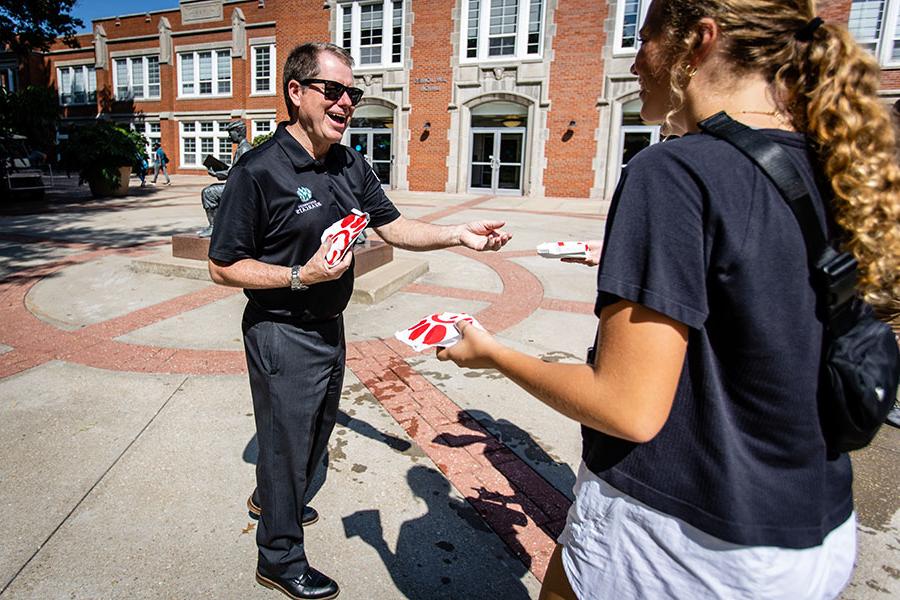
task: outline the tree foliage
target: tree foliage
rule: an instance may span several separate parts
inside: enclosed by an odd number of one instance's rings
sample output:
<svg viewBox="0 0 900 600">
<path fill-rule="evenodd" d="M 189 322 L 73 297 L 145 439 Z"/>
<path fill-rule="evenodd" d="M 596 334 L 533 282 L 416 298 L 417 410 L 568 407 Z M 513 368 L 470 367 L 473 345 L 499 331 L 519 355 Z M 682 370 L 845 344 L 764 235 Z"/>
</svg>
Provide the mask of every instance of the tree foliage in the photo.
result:
<svg viewBox="0 0 900 600">
<path fill-rule="evenodd" d="M 28 138 L 30 145 L 50 156 L 55 143 L 56 130 L 59 120 L 58 97 L 53 89 L 36 86 L 30 86 L 12 93 L 0 89 L 0 132 L 20 134 Z"/>
<path fill-rule="evenodd" d="M 0 50 L 8 48 L 20 56 L 27 56 L 31 50 L 47 51 L 55 39 L 60 38 L 70 47 L 77 47 L 77 42 L 74 36 L 84 25 L 81 20 L 73 17 L 71 12 L 76 0 L 0 0 Z"/>
</svg>

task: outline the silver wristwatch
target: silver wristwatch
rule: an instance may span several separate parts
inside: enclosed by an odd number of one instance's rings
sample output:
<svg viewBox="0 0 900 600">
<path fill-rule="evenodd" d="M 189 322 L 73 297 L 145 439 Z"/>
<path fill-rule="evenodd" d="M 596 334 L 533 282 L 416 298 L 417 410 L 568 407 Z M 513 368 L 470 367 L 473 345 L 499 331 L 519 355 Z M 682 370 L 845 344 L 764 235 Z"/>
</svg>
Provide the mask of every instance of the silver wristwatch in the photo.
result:
<svg viewBox="0 0 900 600">
<path fill-rule="evenodd" d="M 307 290 L 309 286 L 303 283 L 300 278 L 300 271 L 301 267 L 299 265 L 295 265 L 291 267 L 291 291 L 300 291 Z"/>
</svg>

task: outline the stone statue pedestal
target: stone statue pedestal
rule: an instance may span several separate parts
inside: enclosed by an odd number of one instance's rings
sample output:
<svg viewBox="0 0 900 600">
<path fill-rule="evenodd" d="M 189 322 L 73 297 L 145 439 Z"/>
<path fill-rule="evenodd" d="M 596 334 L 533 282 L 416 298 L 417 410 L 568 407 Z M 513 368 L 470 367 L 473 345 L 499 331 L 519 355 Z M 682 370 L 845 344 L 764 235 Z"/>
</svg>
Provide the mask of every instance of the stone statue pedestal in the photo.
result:
<svg viewBox="0 0 900 600">
<path fill-rule="evenodd" d="M 368 240 L 362 244 L 354 245 L 353 250 L 355 258 L 354 273 L 358 277 L 390 262 L 393 260 L 393 248 L 389 245 L 382 241 Z M 209 250 L 210 238 L 206 237 L 201 237 L 195 234 L 177 234 L 172 236 L 172 255 L 177 258 L 198 260 L 206 262 Z"/>
</svg>

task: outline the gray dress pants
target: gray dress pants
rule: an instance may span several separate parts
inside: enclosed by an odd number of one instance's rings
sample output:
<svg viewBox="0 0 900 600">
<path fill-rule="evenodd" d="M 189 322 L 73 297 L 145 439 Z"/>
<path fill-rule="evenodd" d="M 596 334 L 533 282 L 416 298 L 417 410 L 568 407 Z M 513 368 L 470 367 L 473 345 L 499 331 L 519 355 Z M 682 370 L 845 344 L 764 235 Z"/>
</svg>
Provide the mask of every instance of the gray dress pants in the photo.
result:
<svg viewBox="0 0 900 600">
<path fill-rule="evenodd" d="M 308 568 L 301 521 L 307 489 L 322 458 L 335 423 L 342 387 L 345 358 L 345 343 L 342 317 L 319 323 L 298 323 L 273 320 L 247 304 L 242 325 L 256 423 L 259 451 L 256 472 L 258 493 L 262 512 L 257 531 L 258 567 L 265 575 L 291 578 L 300 577 Z"/>
</svg>

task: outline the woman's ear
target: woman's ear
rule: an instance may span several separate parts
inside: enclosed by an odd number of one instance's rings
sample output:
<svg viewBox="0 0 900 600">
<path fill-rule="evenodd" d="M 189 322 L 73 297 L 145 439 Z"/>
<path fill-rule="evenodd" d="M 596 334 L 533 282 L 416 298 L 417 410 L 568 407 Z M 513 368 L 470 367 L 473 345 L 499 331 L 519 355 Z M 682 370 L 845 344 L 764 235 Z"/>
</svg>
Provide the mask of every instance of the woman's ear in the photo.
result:
<svg viewBox="0 0 900 600">
<path fill-rule="evenodd" d="M 691 56 L 691 66 L 698 67 L 703 63 L 713 54 L 720 40 L 720 30 L 717 23 L 713 19 L 705 16 L 698 21 L 696 32 L 697 36 Z"/>
</svg>

